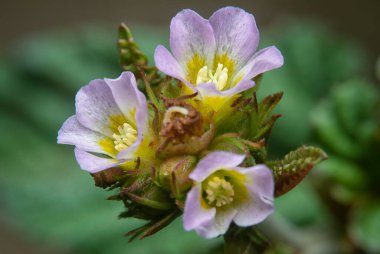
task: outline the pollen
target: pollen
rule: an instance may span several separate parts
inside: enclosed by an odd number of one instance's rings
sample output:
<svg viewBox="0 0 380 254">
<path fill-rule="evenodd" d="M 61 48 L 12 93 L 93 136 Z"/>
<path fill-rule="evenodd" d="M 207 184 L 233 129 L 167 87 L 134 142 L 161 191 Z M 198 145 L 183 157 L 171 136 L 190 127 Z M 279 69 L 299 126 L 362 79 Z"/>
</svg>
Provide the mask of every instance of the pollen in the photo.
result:
<svg viewBox="0 0 380 254">
<path fill-rule="evenodd" d="M 208 202 L 209 205 L 219 207 L 230 204 L 234 199 L 234 190 L 232 184 L 224 179 L 216 176 L 215 176 L 210 180 L 208 181 L 207 186 L 205 191 L 207 195 L 206 198 Z"/>
<path fill-rule="evenodd" d="M 207 66 L 203 66 L 198 72 L 196 82 L 197 85 L 201 83 L 209 83 L 211 82 L 215 84 L 216 88 L 220 91 L 221 91 L 226 87 L 228 78 L 228 68 L 224 66 L 225 65 L 218 63 L 217 68 L 214 73 Z"/>
<path fill-rule="evenodd" d="M 136 141 L 137 137 L 137 131 L 130 124 L 126 123 L 122 124 L 124 125 L 118 126 L 118 130 L 119 134 L 114 133 L 113 135 L 115 148 L 117 151 L 121 151 L 128 147 L 129 147 Z"/>
</svg>

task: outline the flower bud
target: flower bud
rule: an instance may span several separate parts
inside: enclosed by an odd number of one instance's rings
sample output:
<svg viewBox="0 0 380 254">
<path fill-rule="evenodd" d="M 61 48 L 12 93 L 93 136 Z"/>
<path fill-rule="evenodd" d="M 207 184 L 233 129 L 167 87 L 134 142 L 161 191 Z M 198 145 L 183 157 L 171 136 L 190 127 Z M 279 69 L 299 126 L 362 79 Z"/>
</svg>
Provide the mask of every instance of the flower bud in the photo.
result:
<svg viewBox="0 0 380 254">
<path fill-rule="evenodd" d="M 188 177 L 192 170 L 195 166 L 197 161 L 196 157 L 187 155 L 188 156 L 178 156 L 169 158 L 164 161 L 161 165 L 156 174 L 157 180 L 160 185 L 164 188 L 171 191 L 174 196 L 175 197 L 180 199 L 185 191 L 189 189 L 192 185 L 192 181 Z"/>
<path fill-rule="evenodd" d="M 198 153 L 206 148 L 214 136 L 215 129 L 208 116 L 203 115 L 195 108 L 182 100 L 170 99 L 165 99 L 165 105 L 167 109 L 163 117 L 162 126 L 160 130 L 160 145 L 158 154 L 162 156 L 171 156 L 183 154 L 189 154 L 193 155 Z"/>
<path fill-rule="evenodd" d="M 144 206 L 150 207 L 159 210 L 171 210 L 174 206 L 173 201 L 170 197 L 168 192 L 161 187 L 156 185 L 152 178 L 148 175 L 143 175 L 136 178 L 137 179 L 133 179 L 131 184 L 121 189 L 120 194 L 125 200 L 129 200 L 140 204 Z"/>
<path fill-rule="evenodd" d="M 111 186 L 117 182 L 117 180 L 125 174 L 124 170 L 120 168 L 116 167 L 115 167 L 113 168 L 112 168 L 95 173 L 91 174 L 95 182 L 95 186 L 103 188 L 106 188 Z"/>
</svg>

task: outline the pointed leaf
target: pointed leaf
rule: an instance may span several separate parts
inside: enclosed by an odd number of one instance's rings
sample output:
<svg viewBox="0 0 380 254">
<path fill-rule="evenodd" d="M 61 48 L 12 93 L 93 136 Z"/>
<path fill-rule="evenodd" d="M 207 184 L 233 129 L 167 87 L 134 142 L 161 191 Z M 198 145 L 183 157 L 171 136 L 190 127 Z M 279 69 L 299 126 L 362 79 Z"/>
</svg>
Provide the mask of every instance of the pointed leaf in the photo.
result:
<svg viewBox="0 0 380 254">
<path fill-rule="evenodd" d="M 275 196 L 280 196 L 286 193 L 295 187 L 308 173 L 316 164 L 326 159 L 327 159 L 327 154 L 322 150 L 318 148 L 309 146 L 303 146 L 294 151 L 293 151 L 288 154 L 281 160 L 274 162 L 271 167 L 273 171 L 275 180 Z"/>
<path fill-rule="evenodd" d="M 227 233 L 224 236 L 225 244 L 224 249 L 224 253 L 227 254 L 243 253 L 246 254 L 256 254 L 263 253 L 270 248 L 270 244 L 268 240 L 258 231 L 252 227 L 242 228 L 235 226 L 231 226 Z"/>
<path fill-rule="evenodd" d="M 259 121 L 262 122 L 266 121 L 266 119 L 271 112 L 272 112 L 275 107 L 283 97 L 283 92 L 279 92 L 272 95 L 267 96 L 260 102 L 259 107 Z"/>
<path fill-rule="evenodd" d="M 174 211 L 156 220 L 151 221 L 138 228 L 137 228 L 126 233 L 126 236 L 132 236 L 129 240 L 129 242 L 133 241 L 135 238 L 139 237 L 140 240 L 146 237 L 153 235 L 167 226 L 176 218 L 181 214 L 178 210 L 174 210 Z"/>
<path fill-rule="evenodd" d="M 281 115 L 277 114 L 271 115 L 272 112 L 281 99 L 284 93 L 280 92 L 266 97 L 259 103 L 257 101 L 256 95 L 254 92 L 252 99 L 252 103 L 246 105 L 250 107 L 246 107 L 249 111 L 249 132 L 248 136 L 253 140 L 269 139 L 271 132 L 275 122 Z"/>
</svg>

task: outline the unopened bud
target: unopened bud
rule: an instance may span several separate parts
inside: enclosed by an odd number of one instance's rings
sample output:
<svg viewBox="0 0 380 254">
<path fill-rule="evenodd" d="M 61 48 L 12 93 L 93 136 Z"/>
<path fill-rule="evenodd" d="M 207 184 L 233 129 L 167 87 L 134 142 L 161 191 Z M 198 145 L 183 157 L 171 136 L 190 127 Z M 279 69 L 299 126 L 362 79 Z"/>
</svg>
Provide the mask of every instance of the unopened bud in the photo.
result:
<svg viewBox="0 0 380 254">
<path fill-rule="evenodd" d="M 197 160 L 195 156 L 175 156 L 177 157 L 172 157 L 165 160 L 161 165 L 157 173 L 157 180 L 160 185 L 164 188 L 171 191 L 175 198 L 181 198 L 184 192 L 190 188 L 193 182 L 188 177 L 193 168 L 195 167 Z"/>
<path fill-rule="evenodd" d="M 116 168 L 111 168 L 100 172 L 91 174 L 93 176 L 95 183 L 95 184 L 97 187 L 106 188 L 111 186 L 117 182 L 117 180 L 125 174 L 124 170 L 123 170 L 120 168 L 114 167 Z"/>
</svg>

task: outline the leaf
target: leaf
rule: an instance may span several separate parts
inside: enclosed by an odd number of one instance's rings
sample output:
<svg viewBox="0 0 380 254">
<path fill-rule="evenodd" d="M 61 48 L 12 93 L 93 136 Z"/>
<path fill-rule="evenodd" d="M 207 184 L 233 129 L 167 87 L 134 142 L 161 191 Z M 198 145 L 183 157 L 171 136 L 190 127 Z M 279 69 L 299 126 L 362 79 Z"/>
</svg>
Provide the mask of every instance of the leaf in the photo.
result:
<svg viewBox="0 0 380 254">
<path fill-rule="evenodd" d="M 312 124 L 319 139 L 334 152 L 342 156 L 357 160 L 362 159 L 369 154 L 372 148 L 370 147 L 376 135 L 376 130 L 380 124 L 378 119 L 380 98 L 378 90 L 373 86 L 363 80 L 353 79 L 335 86 L 332 91 L 331 95 L 319 104 L 311 113 Z"/>
<path fill-rule="evenodd" d="M 130 231 L 125 235 L 127 236 L 131 236 L 130 240 L 128 241 L 133 241 L 138 236 L 140 240 L 144 238 L 152 235 L 156 233 L 164 228 L 169 225 L 172 221 L 178 217 L 181 213 L 179 210 L 174 210 L 174 211 L 156 220 L 153 220 L 147 223 L 140 227 Z"/>
<path fill-rule="evenodd" d="M 260 103 L 258 108 L 259 110 L 259 122 L 265 122 L 268 116 L 273 110 L 278 103 L 279 103 L 283 96 L 283 92 L 279 92 L 272 95 L 266 96 Z"/>
<path fill-rule="evenodd" d="M 273 148 L 270 152 L 278 156 L 285 153 L 290 150 L 303 144 L 310 136 L 310 126 L 309 121 L 305 121 L 314 106 L 320 99 L 328 94 L 333 84 L 360 75 L 366 70 L 370 69 L 367 59 L 362 50 L 345 38 L 340 38 L 335 34 L 322 26 L 304 20 L 301 22 L 294 20 L 294 22 L 277 27 L 269 34 L 265 32 L 262 39 L 263 46 L 275 43 L 282 53 L 286 61 L 285 65 L 279 69 L 266 73 L 263 78 L 260 88 L 259 95 L 271 94 L 280 90 L 285 92 L 281 103 L 276 109 L 274 113 L 280 112 L 286 120 L 278 122 L 275 127 L 282 131 L 274 131 L 271 135 Z"/>
<path fill-rule="evenodd" d="M 291 152 L 285 156 L 282 160 L 276 161 L 271 164 L 275 180 L 275 196 L 277 197 L 282 195 L 286 193 L 292 189 L 299 184 L 299 183 L 308 173 L 315 165 L 324 160 L 327 159 L 327 154 L 322 150 L 318 148 L 309 146 L 303 146 L 294 151 Z"/>
<path fill-rule="evenodd" d="M 351 224 L 349 227 L 349 233 L 354 242 L 363 248 L 370 253 L 379 253 L 380 251 L 380 204 L 378 201 L 377 203 L 371 202 L 361 206 L 357 208 L 353 215 Z"/>
<path fill-rule="evenodd" d="M 358 191 L 362 190 L 366 188 L 368 183 L 368 177 L 365 170 L 362 165 L 358 165 L 351 161 L 346 160 L 343 158 L 332 155 L 330 156 L 328 161 L 325 162 L 323 167 L 320 168 L 320 173 L 334 181 L 336 183 L 338 183 L 352 190 Z"/>
<path fill-rule="evenodd" d="M 248 119 L 247 123 L 248 135 L 247 133 L 248 138 L 255 141 L 264 139 L 268 140 L 272 129 L 276 121 L 281 115 L 278 114 L 270 115 L 271 113 L 282 98 L 283 94 L 284 93 L 280 92 L 272 95 L 266 96 L 259 104 L 257 101 L 256 93 L 254 93 L 250 100 L 250 104 L 246 103 L 245 109 L 248 114 Z"/>
<path fill-rule="evenodd" d="M 242 228 L 232 225 L 228 231 L 224 236 L 225 242 L 225 247 L 224 254 L 233 254 L 237 253 L 246 254 L 259 254 L 269 249 L 271 244 L 269 242 L 262 234 L 252 227 Z"/>
<path fill-rule="evenodd" d="M 334 106 L 330 100 L 324 100 L 312 111 L 311 116 L 311 121 L 319 140 L 333 151 L 341 156 L 350 158 L 357 159 L 363 156 L 363 150 L 348 134 L 343 131 L 341 126 L 333 110 Z"/>
</svg>

